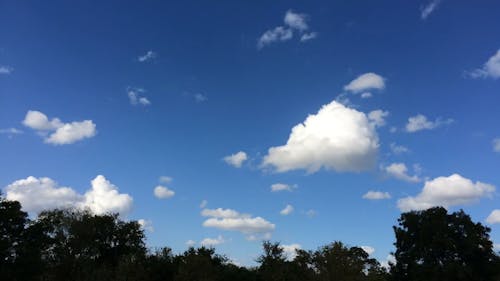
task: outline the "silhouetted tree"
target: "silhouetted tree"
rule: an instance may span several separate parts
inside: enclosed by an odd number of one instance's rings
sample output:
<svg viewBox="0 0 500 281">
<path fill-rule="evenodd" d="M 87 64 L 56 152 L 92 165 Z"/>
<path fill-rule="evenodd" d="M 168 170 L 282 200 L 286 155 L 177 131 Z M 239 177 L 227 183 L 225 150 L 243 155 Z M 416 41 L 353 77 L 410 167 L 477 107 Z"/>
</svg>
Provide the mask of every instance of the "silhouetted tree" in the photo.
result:
<svg viewBox="0 0 500 281">
<path fill-rule="evenodd" d="M 399 225 L 394 227 L 396 238 L 396 250 L 394 254 L 396 262 L 391 268 L 393 280 L 408 281 L 418 280 L 441 281 L 464 281 L 468 280 L 481 281 L 497 280 L 500 267 L 499 258 L 493 251 L 493 245 L 489 237 L 490 229 L 478 223 L 472 222 L 469 216 L 462 211 L 448 214 L 446 208 L 436 207 L 423 211 L 415 211 L 402 214 L 398 221 Z"/>
<path fill-rule="evenodd" d="M 175 279 L 177 281 L 212 281 L 219 280 L 223 267 L 227 261 L 227 257 L 216 254 L 214 249 L 202 247 L 197 249 L 191 247 L 181 255 L 177 256 L 175 259 L 178 269 Z"/>
</svg>

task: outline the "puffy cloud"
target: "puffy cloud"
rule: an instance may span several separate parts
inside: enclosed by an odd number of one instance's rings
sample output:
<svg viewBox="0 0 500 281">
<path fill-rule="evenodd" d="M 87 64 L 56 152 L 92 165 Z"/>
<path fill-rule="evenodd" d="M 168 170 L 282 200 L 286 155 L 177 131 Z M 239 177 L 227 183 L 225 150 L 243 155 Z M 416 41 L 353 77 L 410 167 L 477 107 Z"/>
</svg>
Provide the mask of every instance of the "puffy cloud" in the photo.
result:
<svg viewBox="0 0 500 281">
<path fill-rule="evenodd" d="M 220 235 L 218 237 L 214 238 L 205 238 L 199 243 L 203 246 L 208 247 L 212 247 L 221 244 L 225 242 L 224 238 Z"/>
<path fill-rule="evenodd" d="M 390 146 L 390 148 L 393 154 L 400 154 L 409 152 L 409 149 L 407 147 L 400 145 L 394 144 L 396 143 L 391 143 Z"/>
<path fill-rule="evenodd" d="M 54 118 L 51 120 L 42 112 L 29 110 L 27 113 L 23 121 L 24 125 L 32 129 L 36 130 L 39 134 L 44 136 L 46 143 L 57 145 L 71 144 L 78 141 L 95 136 L 96 132 L 96 126 L 91 119 L 78 122 L 64 123 L 59 118 Z"/>
<path fill-rule="evenodd" d="M 292 39 L 294 35 L 294 31 L 297 31 L 300 35 L 300 41 L 305 42 L 313 39 L 317 37 L 317 32 L 306 32 L 310 29 L 307 23 L 308 17 L 306 14 L 296 13 L 288 9 L 283 20 L 285 26 L 278 26 L 263 33 L 258 40 L 257 44 L 258 50 L 266 46 L 276 42 L 283 42 Z"/>
<path fill-rule="evenodd" d="M 242 166 L 243 162 L 247 160 L 248 158 L 246 153 L 242 151 L 240 151 L 236 153 L 225 157 L 223 159 L 226 163 L 233 166 L 237 168 L 239 168 Z"/>
<path fill-rule="evenodd" d="M 483 67 L 475 70 L 469 73 L 469 75 L 473 78 L 491 78 L 496 79 L 500 78 L 500 48 L 493 56 L 489 58 L 487 62 L 483 65 Z"/>
<path fill-rule="evenodd" d="M 374 200 L 390 199 L 391 197 L 391 196 L 388 192 L 374 191 L 369 191 L 362 196 L 363 199 Z"/>
<path fill-rule="evenodd" d="M 500 152 L 500 138 L 495 138 L 497 139 L 494 139 L 492 143 L 493 145 L 493 150 L 496 152 Z"/>
<path fill-rule="evenodd" d="M 392 164 L 384 168 L 385 172 L 389 175 L 395 178 L 406 181 L 411 182 L 418 182 L 421 180 L 420 179 L 417 175 L 413 175 L 413 176 L 408 175 L 408 169 L 404 163 L 392 163 Z"/>
<path fill-rule="evenodd" d="M 142 229 L 143 229 L 149 232 L 154 232 L 154 228 L 151 220 L 139 219 L 138 222 Z"/>
<path fill-rule="evenodd" d="M 167 199 L 173 197 L 175 194 L 175 192 L 167 187 L 159 185 L 154 188 L 154 196 L 160 199 Z"/>
<path fill-rule="evenodd" d="M 374 248 L 370 246 L 361 246 L 361 247 L 368 255 L 372 255 L 375 251 L 375 248 Z"/>
<path fill-rule="evenodd" d="M 368 118 L 373 125 L 377 127 L 381 127 L 385 125 L 386 123 L 385 119 L 389 114 L 389 112 L 387 111 L 379 110 L 375 110 L 370 112 L 369 111 Z"/>
<path fill-rule="evenodd" d="M 484 197 L 491 196 L 496 188 L 492 185 L 477 181 L 474 183 L 469 179 L 465 178 L 458 174 L 452 174 L 451 176 L 445 177 L 439 177 L 429 181 L 426 181 L 422 191 L 416 196 L 403 198 L 398 200 L 398 206 L 401 211 L 420 210 L 427 209 L 436 206 L 442 206 L 446 208 L 453 206 L 460 205 L 469 204 L 477 202 L 480 198 Z"/>
<path fill-rule="evenodd" d="M 10 74 L 12 73 L 14 69 L 12 67 L 8 66 L 0 66 L 0 75 L 3 74 Z"/>
<path fill-rule="evenodd" d="M 309 115 L 304 122 L 297 125 L 293 128 L 286 144 L 281 146 L 269 148 L 268 153 L 263 159 L 262 167 L 271 166 L 275 167 L 277 172 L 283 172 L 300 169 L 305 169 L 311 174 L 322 168 L 340 171 L 360 171 L 372 168 L 375 163 L 379 145 L 378 137 L 374 127 L 364 113 L 347 107 L 335 101 L 323 106 L 316 114 Z"/>
<path fill-rule="evenodd" d="M 421 9 L 421 19 L 424 20 L 432 13 L 436 10 L 441 1 L 442 0 L 431 0 L 431 2 L 430 2 Z"/>
<path fill-rule="evenodd" d="M 261 217 L 253 217 L 248 214 L 241 214 L 235 210 L 229 209 L 223 209 L 219 208 L 217 209 L 204 209 L 201 214 L 206 217 L 210 217 L 203 222 L 203 226 L 216 228 L 224 230 L 233 231 L 238 231 L 244 234 L 250 235 L 266 233 L 270 233 L 275 229 L 275 225 L 266 220 Z"/>
<path fill-rule="evenodd" d="M 295 186 L 294 184 L 293 186 L 286 184 L 281 183 L 271 184 L 271 191 L 273 192 L 286 191 L 290 191 L 290 192 L 297 188 L 296 184 Z"/>
<path fill-rule="evenodd" d="M 138 57 L 137 60 L 140 62 L 146 62 L 154 60 L 157 56 L 158 55 L 154 52 L 150 50 L 145 54 Z"/>
<path fill-rule="evenodd" d="M 288 204 L 287 204 L 285 208 L 280 211 L 280 214 L 285 216 L 290 214 L 294 211 L 294 207 L 292 205 Z"/>
<path fill-rule="evenodd" d="M 419 115 L 409 117 L 408 122 L 406 125 L 406 131 L 411 133 L 423 130 L 431 130 L 443 125 L 447 125 L 453 123 L 453 119 L 442 120 L 441 118 L 438 118 L 434 121 L 428 120 L 426 116 L 421 114 L 417 114 Z"/>
<path fill-rule="evenodd" d="M 185 244 L 189 247 L 194 247 L 192 246 L 196 245 L 196 241 L 192 240 L 187 240 Z"/>
<path fill-rule="evenodd" d="M 296 243 L 292 244 L 284 244 L 279 246 L 283 249 L 283 250 L 288 260 L 293 260 L 297 255 L 297 250 L 298 250 L 302 249 L 301 245 Z"/>
<path fill-rule="evenodd" d="M 14 182 L 4 188 L 7 200 L 15 200 L 20 202 L 24 210 L 31 213 L 38 213 L 44 210 L 48 210 L 58 208 L 71 208 L 88 209 L 97 214 L 110 213 L 115 213 L 126 214 L 130 211 L 133 201 L 132 197 L 127 194 L 120 194 L 117 187 L 112 184 L 102 175 L 98 175 L 91 183 L 91 189 L 82 195 L 69 187 L 60 187 L 56 182 L 51 179 L 46 177 L 38 178 L 31 176 L 25 179 L 21 179 Z"/>
<path fill-rule="evenodd" d="M 486 222 L 490 224 L 499 224 L 500 222 L 500 209 L 494 209 L 486 219 Z"/>
<path fill-rule="evenodd" d="M 371 89 L 383 90 L 385 87 L 385 79 L 381 76 L 375 73 L 371 72 L 370 73 L 366 73 L 359 76 L 344 87 L 344 90 L 355 93 L 361 93 Z"/>
<path fill-rule="evenodd" d="M 131 87 L 127 88 L 127 95 L 129 99 L 131 105 L 141 105 L 146 106 L 151 104 L 151 103 L 148 98 L 144 97 L 142 94 L 146 92 L 144 89 L 140 88 L 134 88 Z"/>
</svg>

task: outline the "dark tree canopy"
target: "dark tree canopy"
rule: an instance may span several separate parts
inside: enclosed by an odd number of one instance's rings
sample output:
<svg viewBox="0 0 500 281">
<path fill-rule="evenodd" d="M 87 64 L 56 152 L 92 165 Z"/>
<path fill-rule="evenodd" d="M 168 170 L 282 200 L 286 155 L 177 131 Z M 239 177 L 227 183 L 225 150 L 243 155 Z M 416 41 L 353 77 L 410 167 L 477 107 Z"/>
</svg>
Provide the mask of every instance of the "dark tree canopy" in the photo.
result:
<svg viewBox="0 0 500 281">
<path fill-rule="evenodd" d="M 392 266 L 391 271 L 394 280 L 409 281 L 417 280 L 456 281 L 474 280 L 476 281 L 497 280 L 500 268 L 499 257 L 493 252 L 493 245 L 489 237 L 490 229 L 478 223 L 474 223 L 468 215 L 461 211 L 448 214 L 446 208 L 436 207 L 423 211 L 415 211 L 402 214 L 398 221 L 399 225 L 394 227 L 396 239 L 396 251 L 394 255 L 396 259 L 396 264 Z"/>
</svg>

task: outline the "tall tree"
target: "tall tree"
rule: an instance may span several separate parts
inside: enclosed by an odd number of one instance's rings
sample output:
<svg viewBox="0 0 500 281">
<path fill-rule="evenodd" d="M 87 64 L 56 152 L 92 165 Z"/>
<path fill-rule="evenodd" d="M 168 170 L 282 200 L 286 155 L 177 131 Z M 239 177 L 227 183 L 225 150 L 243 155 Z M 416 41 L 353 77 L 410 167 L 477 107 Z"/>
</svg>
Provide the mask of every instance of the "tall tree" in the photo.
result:
<svg viewBox="0 0 500 281">
<path fill-rule="evenodd" d="M 398 221 L 399 225 L 394 227 L 396 238 L 395 246 L 396 250 L 394 254 L 396 263 L 390 267 L 394 280 L 409 281 L 419 280 L 440 281 L 484 281 L 497 280 L 500 267 L 499 258 L 493 251 L 493 244 L 489 237 L 490 229 L 478 223 L 474 223 L 468 215 L 461 211 L 448 214 L 446 208 L 436 207 L 423 211 L 415 211 L 402 214 Z"/>
</svg>

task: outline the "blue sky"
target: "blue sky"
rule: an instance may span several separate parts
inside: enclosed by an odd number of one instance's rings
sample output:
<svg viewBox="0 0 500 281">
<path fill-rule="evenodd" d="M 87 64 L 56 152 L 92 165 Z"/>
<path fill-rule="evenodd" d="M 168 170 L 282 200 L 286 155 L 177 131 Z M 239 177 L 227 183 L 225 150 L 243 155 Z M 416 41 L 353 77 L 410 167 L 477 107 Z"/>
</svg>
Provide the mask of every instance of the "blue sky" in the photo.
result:
<svg viewBox="0 0 500 281">
<path fill-rule="evenodd" d="M 32 216 L 44 208 L 70 206 L 90 209 L 96 213 L 119 212 L 124 218 L 145 220 L 148 246 L 170 246 L 176 251 L 185 250 L 187 242 L 211 244 L 240 264 L 252 265 L 260 250 L 260 240 L 270 239 L 289 246 L 311 249 L 339 239 L 350 245 L 373 247 L 373 256 L 385 262 L 394 242 L 392 227 L 402 211 L 445 205 L 450 210 L 464 209 L 474 219 L 492 227 L 491 238 L 500 244 L 499 170 L 500 156 L 500 52 L 500 3 L 493 1 L 336 1 L 330 4 L 318 1 L 216 1 L 149 2 L 127 1 L 0 1 L 0 186 L 5 197 L 21 201 Z"/>
</svg>

